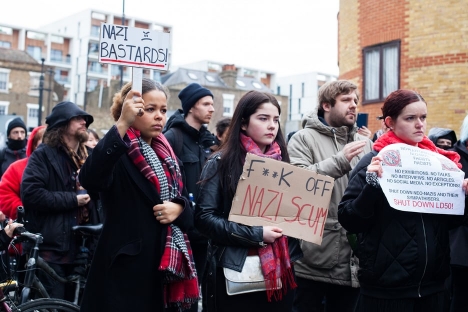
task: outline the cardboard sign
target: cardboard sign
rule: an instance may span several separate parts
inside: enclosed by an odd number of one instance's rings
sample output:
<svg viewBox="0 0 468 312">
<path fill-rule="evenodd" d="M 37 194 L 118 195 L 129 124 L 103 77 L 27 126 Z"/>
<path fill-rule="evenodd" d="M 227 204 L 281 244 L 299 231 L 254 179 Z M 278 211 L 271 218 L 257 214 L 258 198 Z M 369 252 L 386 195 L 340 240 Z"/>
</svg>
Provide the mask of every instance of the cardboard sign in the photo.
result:
<svg viewBox="0 0 468 312">
<path fill-rule="evenodd" d="M 297 238 L 320 245 L 322 241 L 323 231 L 328 212 L 329 205 L 334 184 L 334 179 L 309 170 L 293 166 L 287 163 L 261 157 L 248 153 L 232 204 L 229 220 L 252 226 L 275 226 L 280 227 L 285 235 Z"/>
<path fill-rule="evenodd" d="M 119 65 L 123 65 L 161 70 L 168 70 L 169 49 L 172 36 L 168 33 L 152 30 L 125 26 L 102 23 L 101 27 L 99 51 L 99 62 Z"/>
<path fill-rule="evenodd" d="M 391 207 L 404 211 L 426 213 L 460 215 L 464 214 L 465 196 L 462 187 L 464 172 L 457 167 L 455 163 L 442 155 L 402 143 L 388 145 L 379 152 L 383 159 L 382 165 L 383 174 L 379 181 L 383 191 Z"/>
</svg>

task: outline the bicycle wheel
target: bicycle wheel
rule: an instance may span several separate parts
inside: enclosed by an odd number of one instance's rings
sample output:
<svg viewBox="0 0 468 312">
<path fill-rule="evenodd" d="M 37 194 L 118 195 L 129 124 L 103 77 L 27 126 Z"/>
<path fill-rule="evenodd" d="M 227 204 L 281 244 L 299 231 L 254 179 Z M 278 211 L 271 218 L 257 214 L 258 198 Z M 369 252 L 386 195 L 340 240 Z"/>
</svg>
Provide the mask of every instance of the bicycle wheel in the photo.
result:
<svg viewBox="0 0 468 312">
<path fill-rule="evenodd" d="M 15 309 L 13 309 L 13 312 L 36 312 L 34 311 L 41 312 L 80 312 L 80 307 L 68 301 L 54 298 L 42 298 L 36 300 L 30 301 L 20 305 Z"/>
</svg>

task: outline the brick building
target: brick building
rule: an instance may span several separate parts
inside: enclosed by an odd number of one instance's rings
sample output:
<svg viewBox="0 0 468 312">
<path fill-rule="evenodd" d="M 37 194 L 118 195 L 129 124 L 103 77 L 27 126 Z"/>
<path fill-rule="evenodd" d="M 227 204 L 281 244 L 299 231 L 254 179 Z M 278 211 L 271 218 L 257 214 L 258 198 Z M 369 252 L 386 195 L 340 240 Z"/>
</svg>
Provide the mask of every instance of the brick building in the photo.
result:
<svg viewBox="0 0 468 312">
<path fill-rule="evenodd" d="M 427 131 L 433 127 L 444 127 L 454 129 L 459 135 L 459 129 L 463 119 L 468 112 L 468 106 L 465 102 L 468 96 L 468 13 L 465 9 L 468 4 L 468 0 L 453 1 L 433 0 L 418 1 L 414 0 L 393 0 L 389 1 L 367 0 L 340 0 L 340 11 L 338 17 L 338 43 L 339 78 L 351 80 L 358 85 L 361 96 L 359 111 L 369 113 L 369 128 L 375 132 L 380 126 L 375 117 L 381 115 L 381 108 L 386 95 L 399 88 L 416 90 L 422 94 L 428 105 Z"/>
<path fill-rule="evenodd" d="M 0 48 L 0 115 L 17 115 L 21 116 L 30 130 L 38 125 L 38 116 L 39 106 L 38 102 L 39 94 L 39 82 L 42 69 L 42 65 L 26 52 L 18 50 L 4 48 Z M 54 81 L 50 75 L 44 74 L 43 97 L 43 110 L 45 114 L 48 114 L 52 108 L 58 101 L 62 100 L 65 92 L 62 86 Z M 50 67 L 44 66 L 44 73 L 49 72 Z"/>
</svg>

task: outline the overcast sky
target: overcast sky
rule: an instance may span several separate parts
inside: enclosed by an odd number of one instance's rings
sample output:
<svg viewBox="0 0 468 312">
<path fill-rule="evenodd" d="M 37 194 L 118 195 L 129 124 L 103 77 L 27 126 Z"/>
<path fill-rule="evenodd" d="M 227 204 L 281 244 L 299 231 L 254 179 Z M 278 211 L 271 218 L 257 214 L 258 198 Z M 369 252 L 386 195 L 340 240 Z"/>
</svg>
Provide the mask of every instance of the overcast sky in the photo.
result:
<svg viewBox="0 0 468 312">
<path fill-rule="evenodd" d="M 171 0 L 167 1 L 147 0 L 125 0 L 125 15 L 164 23 L 173 27 L 172 39 L 173 45 L 172 61 L 175 66 L 205 60 L 213 61 L 260 69 L 276 73 L 279 77 L 315 71 L 338 75 L 337 58 L 337 16 L 339 9 L 339 0 Z M 90 8 L 122 14 L 123 0 L 80 0 L 76 1 L 58 0 L 5 0 L 0 11 L 0 24 L 8 24 L 25 27 L 36 28 L 81 11 Z"/>
</svg>

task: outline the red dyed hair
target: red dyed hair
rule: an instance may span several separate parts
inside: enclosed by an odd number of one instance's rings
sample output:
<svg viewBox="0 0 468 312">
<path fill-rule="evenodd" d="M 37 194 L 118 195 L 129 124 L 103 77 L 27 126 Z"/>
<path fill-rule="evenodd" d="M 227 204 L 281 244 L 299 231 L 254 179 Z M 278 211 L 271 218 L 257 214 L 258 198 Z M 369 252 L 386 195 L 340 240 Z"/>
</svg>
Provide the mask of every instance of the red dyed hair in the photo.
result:
<svg viewBox="0 0 468 312">
<path fill-rule="evenodd" d="M 395 120 L 400 114 L 405 107 L 410 104 L 415 102 L 422 101 L 427 104 L 423 97 L 418 93 L 416 91 L 403 89 L 399 89 L 389 94 L 385 100 L 382 108 L 381 108 L 384 120 L 388 116 Z"/>
</svg>

